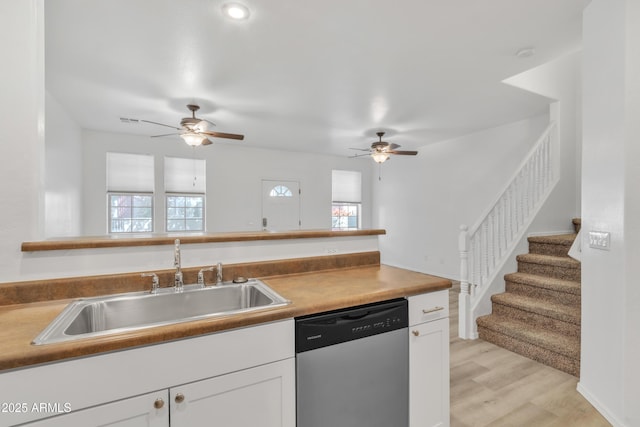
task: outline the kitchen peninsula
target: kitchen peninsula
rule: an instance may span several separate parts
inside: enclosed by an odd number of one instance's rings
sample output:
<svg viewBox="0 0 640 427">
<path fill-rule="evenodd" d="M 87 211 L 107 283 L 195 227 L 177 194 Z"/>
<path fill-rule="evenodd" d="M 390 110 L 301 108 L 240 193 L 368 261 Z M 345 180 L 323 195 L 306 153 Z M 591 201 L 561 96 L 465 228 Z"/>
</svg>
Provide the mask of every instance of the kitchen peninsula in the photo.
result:
<svg viewBox="0 0 640 427">
<path fill-rule="evenodd" d="M 177 412 L 183 408 L 174 395 L 181 385 L 195 381 L 215 381 L 238 372 L 249 372 L 259 365 L 271 365 L 278 370 L 285 392 L 279 401 L 290 412 L 293 399 L 293 317 L 402 297 L 409 297 L 410 309 L 415 311 L 412 324 L 440 325 L 436 332 L 441 356 L 435 366 L 440 378 L 446 376 L 447 390 L 439 390 L 448 417 L 448 289 L 451 285 L 449 280 L 380 264 L 379 251 L 348 254 L 229 265 L 225 265 L 225 280 L 238 276 L 261 277 L 266 284 L 291 302 L 287 306 L 235 316 L 206 319 L 63 343 L 39 346 L 32 345 L 31 340 L 59 314 L 72 298 L 99 293 L 101 289 L 107 288 L 107 293 L 123 292 L 125 283 L 133 283 L 136 291 L 149 284 L 139 278 L 139 273 L 54 280 L 47 285 L 56 289 L 46 301 L 40 293 L 47 287 L 46 281 L 1 284 L 3 299 L 0 304 L 0 323 L 12 326 L 0 332 L 4 347 L 0 360 L 0 381 L 9 387 L 2 387 L 0 401 L 61 401 L 70 402 L 72 413 L 44 419 L 46 414 L 1 414 L 0 425 L 5 426 L 43 418 L 41 426 L 58 425 L 55 420 L 89 411 L 88 407 L 110 405 L 119 400 L 168 389 L 163 401 L 171 401 Z M 163 415 L 163 409 L 153 407 L 154 395 L 144 399 L 143 410 Z M 80 391 L 99 379 L 101 385 L 94 394 Z M 185 282 L 195 278 L 196 266 L 185 270 Z M 420 314 L 430 310 L 423 303 L 444 308 L 434 314 Z M 294 425 L 290 414 L 275 424 Z M 420 339 L 419 326 L 411 326 L 413 340 Z M 83 370 L 96 374 L 93 378 L 72 374 Z M 168 369 L 162 362 L 174 360 L 177 354 L 178 360 Z M 115 285 L 108 287 L 110 277 Z M 171 275 L 171 270 L 159 274 Z M 416 372 L 425 371 L 423 365 Z M 72 376 L 65 379 L 65 372 Z M 130 384 L 123 388 L 118 384 Z"/>
</svg>

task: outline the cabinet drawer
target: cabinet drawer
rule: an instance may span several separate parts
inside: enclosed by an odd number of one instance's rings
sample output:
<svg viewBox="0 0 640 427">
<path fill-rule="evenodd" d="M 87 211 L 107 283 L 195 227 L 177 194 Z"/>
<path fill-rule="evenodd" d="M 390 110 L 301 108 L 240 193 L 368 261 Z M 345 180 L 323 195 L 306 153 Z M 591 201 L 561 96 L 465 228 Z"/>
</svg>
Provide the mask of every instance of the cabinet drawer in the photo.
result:
<svg viewBox="0 0 640 427">
<path fill-rule="evenodd" d="M 409 297 L 409 324 L 413 325 L 448 317 L 449 315 L 449 299 L 448 290 L 441 290 L 443 291 L 438 291 Z"/>
</svg>

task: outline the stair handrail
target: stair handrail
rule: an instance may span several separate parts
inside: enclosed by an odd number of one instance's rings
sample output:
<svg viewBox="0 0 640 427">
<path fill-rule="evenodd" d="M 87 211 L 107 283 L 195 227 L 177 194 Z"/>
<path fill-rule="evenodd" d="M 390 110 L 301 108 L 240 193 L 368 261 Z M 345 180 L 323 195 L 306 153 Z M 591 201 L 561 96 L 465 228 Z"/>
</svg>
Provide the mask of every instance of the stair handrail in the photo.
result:
<svg viewBox="0 0 640 427">
<path fill-rule="evenodd" d="M 471 228 L 464 224 L 460 226 L 459 234 L 460 270 L 459 321 L 459 337 L 464 338 L 476 338 L 473 325 L 475 320 L 472 315 L 472 303 L 476 294 L 476 288 L 493 281 L 505 262 L 513 247 L 520 239 L 524 231 L 529 225 L 533 217 L 557 180 L 558 175 L 554 143 L 556 138 L 556 123 L 552 120 L 526 155 L 503 189 Z"/>
</svg>

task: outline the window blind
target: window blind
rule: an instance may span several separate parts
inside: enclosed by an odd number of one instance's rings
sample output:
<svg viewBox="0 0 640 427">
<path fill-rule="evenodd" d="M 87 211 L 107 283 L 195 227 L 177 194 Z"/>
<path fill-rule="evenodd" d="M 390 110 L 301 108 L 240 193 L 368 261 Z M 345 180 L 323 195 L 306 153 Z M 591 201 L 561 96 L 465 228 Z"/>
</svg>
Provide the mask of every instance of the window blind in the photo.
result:
<svg viewBox="0 0 640 427">
<path fill-rule="evenodd" d="M 206 191 L 205 159 L 190 159 L 186 158 L 164 157 L 164 176 L 165 192 L 178 193 L 195 193 L 204 194 Z"/>
<path fill-rule="evenodd" d="M 111 152 L 107 152 L 106 158 L 107 166 L 107 191 L 112 192 L 139 192 L 141 193 L 154 191 L 154 159 L 153 155 Z"/>
<path fill-rule="evenodd" d="M 336 170 L 332 170 L 332 201 L 334 202 L 361 203 L 361 172 L 356 171 Z"/>
</svg>

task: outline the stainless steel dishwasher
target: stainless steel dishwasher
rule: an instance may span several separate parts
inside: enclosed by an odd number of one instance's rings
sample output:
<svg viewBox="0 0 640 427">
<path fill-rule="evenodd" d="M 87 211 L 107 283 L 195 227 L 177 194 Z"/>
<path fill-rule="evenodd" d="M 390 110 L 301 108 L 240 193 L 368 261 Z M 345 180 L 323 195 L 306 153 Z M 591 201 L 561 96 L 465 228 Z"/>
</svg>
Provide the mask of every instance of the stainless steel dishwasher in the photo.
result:
<svg viewBox="0 0 640 427">
<path fill-rule="evenodd" d="M 397 299 L 378 303 L 365 305 L 296 319 L 297 427 L 408 427 L 408 365 L 409 361 L 408 306 L 406 299 Z"/>
</svg>

